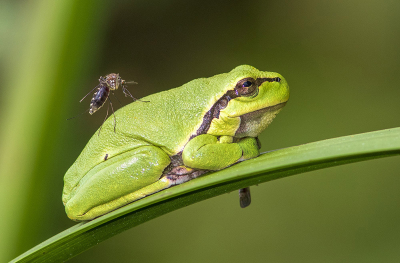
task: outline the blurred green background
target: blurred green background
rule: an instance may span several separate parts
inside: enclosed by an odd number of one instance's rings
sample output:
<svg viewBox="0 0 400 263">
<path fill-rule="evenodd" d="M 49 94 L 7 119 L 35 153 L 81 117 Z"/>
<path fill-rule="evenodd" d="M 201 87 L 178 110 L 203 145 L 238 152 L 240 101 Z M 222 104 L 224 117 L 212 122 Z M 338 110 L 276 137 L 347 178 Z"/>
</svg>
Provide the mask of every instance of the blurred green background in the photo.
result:
<svg viewBox="0 0 400 263">
<path fill-rule="evenodd" d="M 400 126 L 400 15 L 400 2 L 395 0 L 269 1 L 189 1 L 178 0 L 158 1 L 52 1 L 48 0 L 24 1 L 2 0 L 0 4 L 0 182 L 0 262 L 10 260 L 41 242 L 75 224 L 65 214 L 61 199 L 64 174 L 102 122 L 105 115 L 104 109 L 92 116 L 85 114 L 69 121 L 65 119 L 86 111 L 90 98 L 79 104 L 80 99 L 98 83 L 98 76 L 118 72 L 124 79 L 137 81 L 140 85 L 130 86 L 131 93 L 138 97 L 179 86 L 193 79 L 227 72 L 240 64 L 249 64 L 261 70 L 280 72 L 287 80 L 291 89 L 291 100 L 270 127 L 260 136 L 265 151 L 341 136 Z M 118 235 L 77 256 L 72 262 L 242 262 L 400 262 L 400 158 L 393 157 L 316 171 L 270 182 L 252 188 L 252 205 L 244 210 L 239 207 L 237 191 L 175 211 Z M 124 105 L 129 102 L 120 93 L 119 98 Z"/>
</svg>

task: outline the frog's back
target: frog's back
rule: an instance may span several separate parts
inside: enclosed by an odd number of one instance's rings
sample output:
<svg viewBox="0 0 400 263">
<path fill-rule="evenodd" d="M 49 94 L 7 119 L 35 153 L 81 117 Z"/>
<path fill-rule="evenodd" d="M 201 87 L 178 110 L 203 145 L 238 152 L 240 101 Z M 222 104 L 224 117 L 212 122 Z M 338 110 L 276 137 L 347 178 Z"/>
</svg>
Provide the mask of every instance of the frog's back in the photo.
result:
<svg viewBox="0 0 400 263">
<path fill-rule="evenodd" d="M 217 75 L 207 78 L 200 78 L 189 82 L 177 88 L 153 94 L 141 99 L 148 102 L 137 101 L 130 104 L 117 111 L 115 115 L 117 119 L 116 132 L 128 137 L 141 139 L 154 145 L 159 146 L 170 155 L 176 154 L 181 151 L 192 135 L 195 135 L 203 122 L 203 118 L 219 98 L 220 98 L 226 93 L 228 88 L 232 89 L 238 80 L 244 77 L 244 75 L 256 78 L 262 73 L 253 67 L 246 65 L 242 65 L 237 67 L 230 72 Z M 103 126 L 103 128 L 109 131 L 107 136 L 113 136 L 114 120 L 111 115 Z"/>
<path fill-rule="evenodd" d="M 198 130 L 203 122 L 203 117 L 220 97 L 226 92 L 221 86 L 220 79 L 224 79 L 224 73 L 211 78 L 197 79 L 190 82 L 180 87 L 151 95 L 141 99 L 148 102 L 137 101 L 128 105 L 116 112 L 117 123 L 116 132 L 121 133 L 128 137 L 139 138 L 152 144 L 160 147 L 170 155 L 176 154 L 181 151 L 192 135 L 196 134 Z M 113 129 L 113 118 L 109 118 L 102 128 Z"/>
</svg>

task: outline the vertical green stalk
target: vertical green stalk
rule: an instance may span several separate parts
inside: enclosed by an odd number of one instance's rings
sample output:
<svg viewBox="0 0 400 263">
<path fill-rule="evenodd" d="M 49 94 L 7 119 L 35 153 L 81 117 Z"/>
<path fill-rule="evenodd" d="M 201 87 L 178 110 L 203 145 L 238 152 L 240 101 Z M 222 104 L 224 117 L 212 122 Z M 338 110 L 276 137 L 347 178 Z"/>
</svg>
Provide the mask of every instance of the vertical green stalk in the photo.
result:
<svg viewBox="0 0 400 263">
<path fill-rule="evenodd" d="M 19 30 L 24 32 L 20 42 L 15 43 L 14 52 L 9 55 L 9 60 L 7 64 L 7 78 L 3 83 L 7 96 L 0 113 L 2 123 L 0 130 L 0 207 L 1 214 L 0 227 L 0 262 L 6 262 L 16 255 L 25 235 L 21 234 L 24 223 L 30 220 L 40 220 L 36 214 L 29 212 L 43 210 L 43 205 L 41 201 L 46 198 L 40 195 L 46 192 L 46 186 L 35 183 L 46 180 L 43 166 L 36 163 L 48 164 L 51 158 L 50 148 L 43 147 L 44 140 L 48 143 L 55 142 L 54 132 L 61 122 L 66 120 L 61 118 L 60 114 L 65 107 L 65 98 L 71 90 L 71 85 L 76 84 L 87 69 L 90 63 L 84 67 L 82 61 L 90 60 L 95 52 L 94 41 L 96 35 L 100 34 L 102 28 L 97 28 L 100 16 L 104 11 L 104 4 L 93 1 L 54 1 L 40 0 L 26 5 L 25 15 L 21 17 L 21 21 Z M 33 191 L 37 192 L 35 199 L 29 194 Z"/>
</svg>

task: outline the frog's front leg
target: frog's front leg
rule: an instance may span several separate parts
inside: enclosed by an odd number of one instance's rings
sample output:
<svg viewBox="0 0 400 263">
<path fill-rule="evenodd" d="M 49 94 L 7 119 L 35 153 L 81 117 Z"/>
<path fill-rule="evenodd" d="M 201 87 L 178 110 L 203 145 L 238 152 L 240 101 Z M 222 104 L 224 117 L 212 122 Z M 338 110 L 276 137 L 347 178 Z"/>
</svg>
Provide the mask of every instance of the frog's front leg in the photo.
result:
<svg viewBox="0 0 400 263">
<path fill-rule="evenodd" d="M 158 147 L 152 146 L 143 146 L 116 156 L 111 156 L 103 162 L 92 169 L 85 175 L 84 179 L 80 182 L 80 187 L 76 186 L 74 196 L 67 202 L 65 206 L 67 214 L 71 219 L 78 220 L 88 220 L 102 215 L 136 200 L 164 189 L 171 185 L 169 181 L 165 180 L 159 180 L 164 170 L 170 164 L 170 159 L 168 155 Z"/>
<path fill-rule="evenodd" d="M 221 136 L 219 139 L 215 136 L 206 134 L 204 135 L 200 135 L 191 140 L 186 146 L 182 154 L 184 164 L 190 167 L 199 169 L 218 170 L 222 169 L 239 161 L 256 157 L 259 155 L 260 144 L 257 138 L 248 137 L 241 139 L 236 143 L 233 143 L 233 138 L 229 136 Z M 250 188 L 248 187 L 239 190 L 240 207 L 245 208 L 251 204 Z"/>
<path fill-rule="evenodd" d="M 182 153 L 182 158 L 185 166 L 192 168 L 208 170 L 219 170 L 231 165 L 241 160 L 253 158 L 259 155 L 259 145 L 256 138 L 248 137 L 240 139 L 237 143 L 233 143 L 233 137 L 229 136 L 222 136 L 218 139 L 215 135 L 204 134 L 196 137 L 189 141 Z"/>
</svg>

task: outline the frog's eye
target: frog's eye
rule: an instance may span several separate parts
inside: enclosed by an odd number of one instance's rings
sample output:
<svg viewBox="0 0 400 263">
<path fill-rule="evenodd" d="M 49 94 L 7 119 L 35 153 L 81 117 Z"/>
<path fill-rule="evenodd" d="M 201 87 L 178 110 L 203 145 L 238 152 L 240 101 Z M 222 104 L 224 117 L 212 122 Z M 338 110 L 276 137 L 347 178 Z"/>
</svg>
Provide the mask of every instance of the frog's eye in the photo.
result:
<svg viewBox="0 0 400 263">
<path fill-rule="evenodd" d="M 252 78 L 246 78 L 241 80 L 236 84 L 235 91 L 236 95 L 239 96 L 250 96 L 254 94 L 257 90 L 257 85 L 256 81 Z"/>
<path fill-rule="evenodd" d="M 280 82 L 282 80 L 278 77 L 277 76 L 274 80 L 277 82 Z"/>
</svg>

